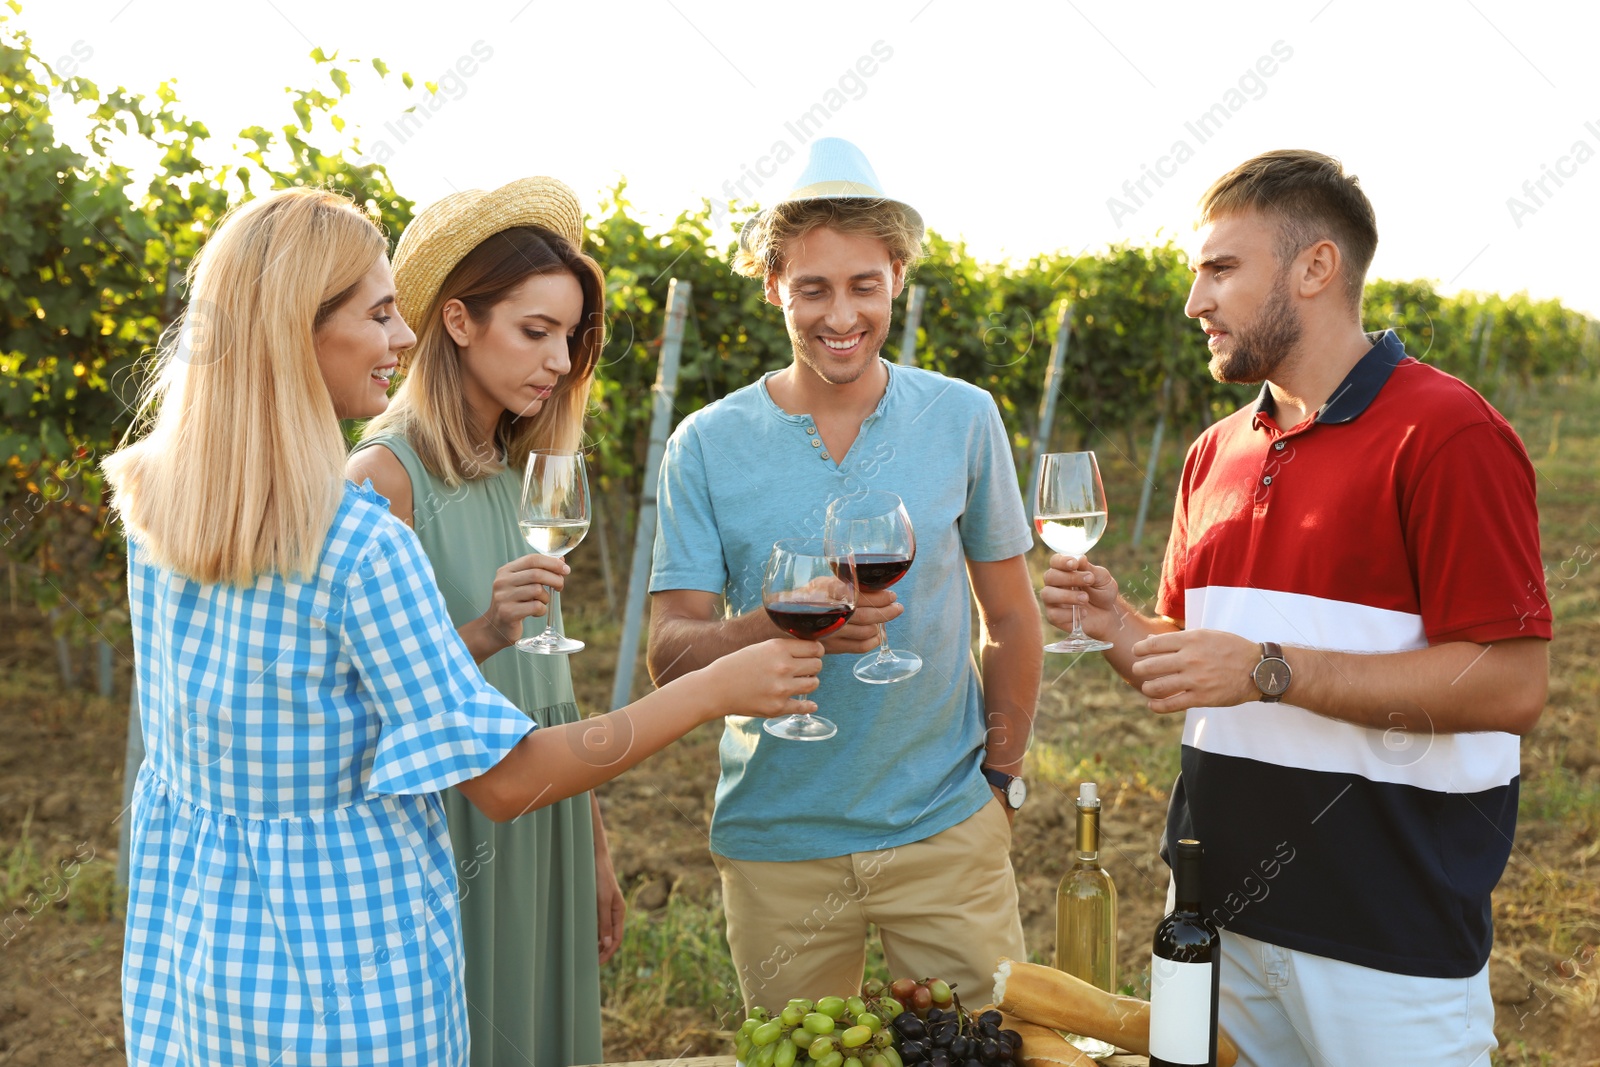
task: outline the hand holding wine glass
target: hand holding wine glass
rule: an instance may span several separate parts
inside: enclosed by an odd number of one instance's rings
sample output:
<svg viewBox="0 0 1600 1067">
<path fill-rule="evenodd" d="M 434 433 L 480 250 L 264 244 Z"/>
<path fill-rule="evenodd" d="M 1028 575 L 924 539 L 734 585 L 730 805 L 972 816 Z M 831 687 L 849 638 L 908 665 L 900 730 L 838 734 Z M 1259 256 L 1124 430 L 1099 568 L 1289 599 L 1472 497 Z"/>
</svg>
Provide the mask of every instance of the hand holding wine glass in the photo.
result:
<svg viewBox="0 0 1600 1067">
<path fill-rule="evenodd" d="M 856 606 L 855 562 L 850 553 L 827 541 L 812 539 L 792 539 L 775 542 L 763 578 L 762 603 L 773 624 L 796 639 L 816 641 L 842 627 Z M 764 728 L 774 736 L 795 740 L 824 740 L 837 734 L 837 727 L 831 721 L 806 711 L 766 721 Z"/>
<path fill-rule="evenodd" d="M 587 533 L 590 524 L 589 497 L 584 460 L 580 452 L 553 450 L 535 450 L 528 456 L 519 511 L 519 525 L 524 538 L 536 554 L 561 558 L 579 543 Z M 583 642 L 568 638 L 555 628 L 553 612 L 546 612 L 546 629 L 537 636 L 520 640 L 515 645 L 520 651 L 541 654 L 569 654 L 585 647 Z"/>
<path fill-rule="evenodd" d="M 1078 610 L 1078 620 L 1087 633 L 1110 633 L 1121 614 L 1135 609 L 1120 604 L 1120 586 L 1114 574 L 1084 557 L 1067 556 L 1054 554 L 1044 575 L 1041 598 L 1046 620 L 1058 629 L 1069 631 L 1074 628 L 1074 609 Z"/>
<path fill-rule="evenodd" d="M 1094 454 L 1087 452 L 1053 453 L 1041 456 L 1035 498 L 1034 523 L 1041 540 L 1055 552 L 1080 559 L 1097 543 L 1107 524 L 1107 509 L 1102 482 Z M 1083 631 L 1078 606 L 1075 600 L 1072 605 L 1072 631 L 1066 638 L 1045 646 L 1045 651 L 1067 653 L 1103 651 L 1113 647 L 1110 643 L 1093 638 Z"/>
<path fill-rule="evenodd" d="M 497 568 L 490 590 L 490 605 L 480 620 L 495 636 L 494 652 L 512 645 L 520 638 L 525 618 L 545 616 L 549 610 L 551 591 L 561 591 L 571 568 L 559 558 L 529 552 Z"/>
<path fill-rule="evenodd" d="M 905 609 L 892 590 L 874 592 L 867 590 L 858 583 L 855 610 L 843 626 L 824 637 L 823 642 L 826 654 L 861 656 L 876 652 L 882 646 L 882 626 L 903 615 Z"/>
<path fill-rule="evenodd" d="M 773 719 L 816 710 L 816 704 L 804 697 L 818 687 L 824 649 L 817 641 L 775 638 L 745 647 L 718 659 L 703 669 L 706 676 L 706 691 L 715 698 L 728 701 L 727 713 Z"/>
</svg>

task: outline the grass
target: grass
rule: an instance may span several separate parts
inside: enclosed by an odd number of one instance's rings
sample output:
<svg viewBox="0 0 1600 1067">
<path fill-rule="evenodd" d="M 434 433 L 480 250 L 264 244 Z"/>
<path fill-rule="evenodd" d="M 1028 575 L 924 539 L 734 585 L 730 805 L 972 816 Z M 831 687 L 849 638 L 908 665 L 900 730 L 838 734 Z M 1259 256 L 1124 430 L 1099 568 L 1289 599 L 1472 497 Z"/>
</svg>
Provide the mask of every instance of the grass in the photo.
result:
<svg viewBox="0 0 1600 1067">
<path fill-rule="evenodd" d="M 1179 751 L 1176 745 L 1158 746 L 1146 744 L 1131 745 L 1113 751 L 1110 759 L 1100 752 L 1084 756 L 1073 762 L 1072 754 L 1062 746 L 1047 740 L 1036 740 L 1030 749 L 1025 774 L 1031 788 L 1038 789 L 1053 786 L 1069 797 L 1077 795 L 1078 783 L 1097 782 L 1103 795 L 1111 795 L 1114 790 L 1130 791 L 1136 794 L 1165 801 L 1167 787 L 1176 779 L 1179 769 Z M 1069 829 L 1063 829 L 1063 849 L 1068 847 Z"/>
<path fill-rule="evenodd" d="M 613 1061 L 654 1056 L 721 1053 L 744 1015 L 741 995 L 726 939 L 724 915 L 719 900 L 702 901 L 674 889 L 662 907 L 649 912 L 638 905 L 642 885 L 629 894 L 629 915 L 620 949 L 601 974 L 605 989 L 606 1055 Z M 868 941 L 866 979 L 887 982 L 891 978 L 875 931 Z"/>
<path fill-rule="evenodd" d="M 31 834 L 33 811 L 25 813 L 17 841 L 0 844 L 0 946 L 9 943 L 21 929 L 47 910 L 61 912 L 73 923 L 99 923 L 121 915 L 123 894 L 115 884 L 114 865 L 99 857 L 88 844 L 72 848 L 58 846 L 41 853 Z"/>
<path fill-rule="evenodd" d="M 670 893 L 664 906 L 652 912 L 639 908 L 640 887 L 629 894 L 629 921 L 625 924 L 622 944 L 603 972 L 607 1053 L 610 1060 L 633 1058 L 646 1050 L 671 1049 L 674 1056 L 689 1048 L 714 1047 L 727 1025 L 730 1014 L 739 1010 L 740 996 L 726 940 L 721 906 L 696 900 L 675 891 Z"/>
<path fill-rule="evenodd" d="M 1538 771 L 1524 782 L 1519 808 L 1519 818 L 1534 821 L 1545 821 L 1563 824 L 1569 829 L 1593 837 L 1600 828 L 1600 782 L 1588 779 L 1566 766 L 1551 766 Z"/>
<path fill-rule="evenodd" d="M 1523 774 L 1517 840 L 1507 872 L 1495 894 L 1496 945 L 1491 967 L 1505 968 L 1534 987 L 1533 997 L 1522 1005 L 1501 1005 L 1496 1027 L 1502 1043 L 1495 1064 L 1593 1064 L 1600 1041 L 1600 977 L 1596 973 L 1595 947 L 1600 941 L 1600 881 L 1593 870 L 1600 853 L 1600 716 L 1600 512 L 1596 472 L 1600 449 L 1600 389 L 1592 382 L 1564 382 L 1521 395 L 1507 413 L 1523 440 L 1537 471 L 1543 559 L 1556 636 L 1551 646 L 1550 695 L 1541 723 L 1523 742 Z"/>
</svg>

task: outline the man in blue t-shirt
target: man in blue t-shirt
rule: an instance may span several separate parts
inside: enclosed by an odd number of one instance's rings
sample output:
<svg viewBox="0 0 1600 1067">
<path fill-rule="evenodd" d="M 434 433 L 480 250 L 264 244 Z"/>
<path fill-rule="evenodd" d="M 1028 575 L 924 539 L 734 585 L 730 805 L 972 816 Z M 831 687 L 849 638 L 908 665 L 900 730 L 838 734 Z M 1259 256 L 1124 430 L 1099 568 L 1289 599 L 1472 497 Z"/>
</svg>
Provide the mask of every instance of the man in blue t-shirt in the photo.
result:
<svg viewBox="0 0 1600 1067">
<path fill-rule="evenodd" d="M 721 875 L 730 946 L 747 1005 L 781 1006 L 790 998 L 853 993 L 862 980 L 868 926 L 877 926 L 891 972 L 943 978 L 984 1000 L 997 956 L 1026 958 L 1009 855 L 1011 817 L 1026 795 L 1019 775 L 1037 699 L 1042 653 L 1041 622 L 1023 555 L 1031 544 L 1005 430 L 992 398 L 974 385 L 881 360 L 894 300 L 922 249 L 923 221 L 911 207 L 884 197 L 864 156 L 849 142 L 821 138 L 791 196 L 746 225 L 734 270 L 763 281 L 767 301 L 783 309 L 795 360 L 686 418 L 669 441 L 661 476 L 648 665 L 659 683 L 779 632 L 761 607 L 762 574 L 775 540 L 821 536 L 828 504 L 868 488 L 898 494 L 915 528 L 916 560 L 894 590 L 861 594 L 850 622 L 823 640 L 828 652 L 814 699 L 839 732 L 814 744 L 774 737 L 755 719 L 727 719 L 710 843 Z M 851 674 L 859 655 L 877 648 L 883 622 L 894 645 L 917 653 L 925 666 L 909 679 L 868 685 Z M 978 606 L 980 651 L 973 661 L 971 598 Z"/>
</svg>

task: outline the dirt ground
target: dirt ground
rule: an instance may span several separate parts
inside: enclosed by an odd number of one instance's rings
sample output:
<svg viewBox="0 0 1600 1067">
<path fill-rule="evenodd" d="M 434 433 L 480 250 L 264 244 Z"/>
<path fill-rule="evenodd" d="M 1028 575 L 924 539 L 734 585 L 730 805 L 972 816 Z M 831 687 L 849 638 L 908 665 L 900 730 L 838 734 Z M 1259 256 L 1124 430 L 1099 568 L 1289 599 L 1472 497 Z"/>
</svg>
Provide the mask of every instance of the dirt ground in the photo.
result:
<svg viewBox="0 0 1600 1067">
<path fill-rule="evenodd" d="M 98 1065 L 124 1062 L 119 984 L 123 925 L 111 876 L 116 854 L 130 664 L 119 658 L 117 697 L 111 701 L 59 689 L 52 645 L 32 614 L 0 611 L 0 984 L 0 1065 Z M 1546 555 L 1558 621 L 1548 708 L 1524 746 L 1522 813 L 1512 861 L 1495 896 L 1496 944 L 1490 964 L 1502 1063 L 1600 1065 L 1600 885 L 1600 582 L 1589 546 L 1600 544 L 1594 459 L 1600 448 L 1592 417 L 1586 438 L 1570 413 L 1567 426 L 1518 425 L 1551 484 L 1540 483 Z M 1120 894 L 1120 974 L 1135 984 L 1148 963 L 1148 939 L 1164 899 L 1166 876 L 1155 849 L 1176 759 L 1180 722 L 1155 718 L 1097 660 L 1073 664 L 1051 657 L 1029 769 L 1033 796 L 1016 821 L 1014 856 L 1029 947 L 1039 960 L 1051 958 L 1054 888 L 1071 857 L 1075 784 L 1091 776 L 1102 786 L 1105 857 Z M 640 907 L 630 923 L 660 915 L 670 893 L 714 908 L 718 892 L 706 840 L 716 769 L 716 730 L 706 728 L 649 761 L 601 794 L 619 874 Z M 617 615 L 602 602 L 572 615 L 567 627 L 592 643 L 575 661 L 583 706 L 601 709 L 609 703 Z M 657 1029 L 644 1043 L 624 1021 L 608 1015 L 608 1053 L 613 1059 L 724 1051 L 704 1014 Z M 1138 574 L 1159 557 L 1148 542 L 1142 555 L 1113 545 L 1122 574 Z M 601 587 L 593 551 L 575 554 L 574 586 Z"/>
</svg>

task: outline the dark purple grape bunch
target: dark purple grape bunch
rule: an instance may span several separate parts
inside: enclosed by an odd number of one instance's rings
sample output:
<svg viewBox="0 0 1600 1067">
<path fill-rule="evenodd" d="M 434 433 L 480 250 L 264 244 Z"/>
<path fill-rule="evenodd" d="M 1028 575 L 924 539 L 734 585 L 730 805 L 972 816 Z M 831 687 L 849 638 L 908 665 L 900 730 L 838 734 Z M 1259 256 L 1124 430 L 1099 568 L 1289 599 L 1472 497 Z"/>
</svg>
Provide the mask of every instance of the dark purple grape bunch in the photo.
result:
<svg viewBox="0 0 1600 1067">
<path fill-rule="evenodd" d="M 989 1010 L 975 1017 L 956 1004 L 948 1008 L 930 1007 L 923 1019 L 910 1009 L 895 1017 L 890 1025 L 899 1037 L 901 1058 L 908 1067 L 1013 1067 L 1021 1046 L 1021 1036 L 1015 1030 L 1001 1030 L 1003 1018 L 999 1011 Z"/>
</svg>

